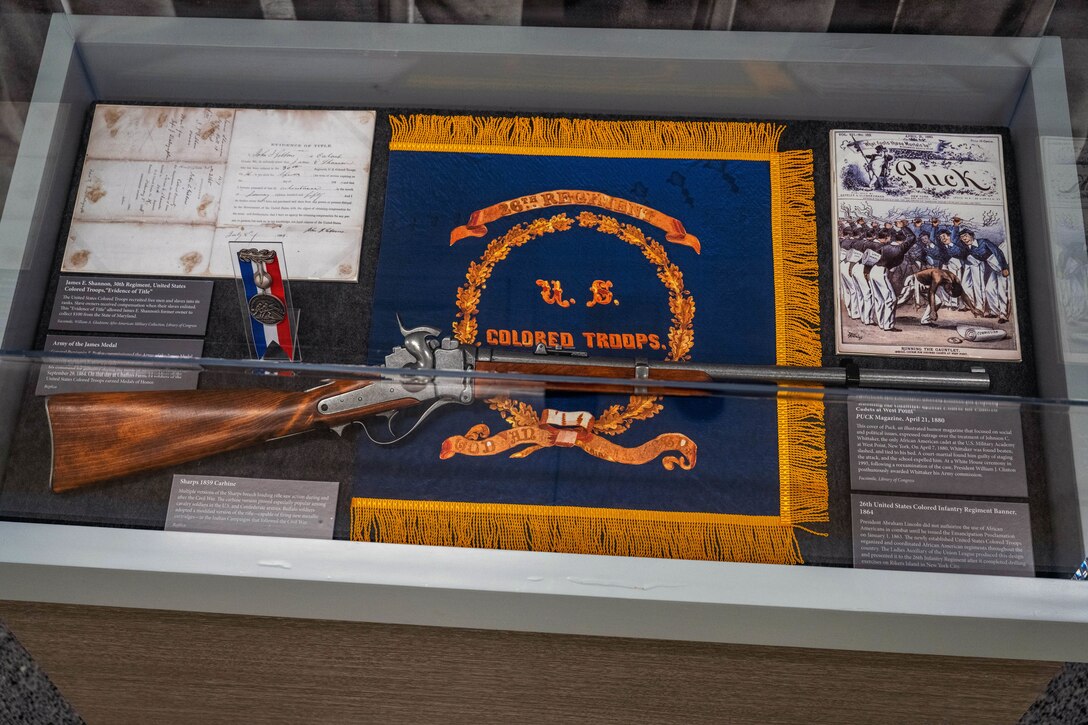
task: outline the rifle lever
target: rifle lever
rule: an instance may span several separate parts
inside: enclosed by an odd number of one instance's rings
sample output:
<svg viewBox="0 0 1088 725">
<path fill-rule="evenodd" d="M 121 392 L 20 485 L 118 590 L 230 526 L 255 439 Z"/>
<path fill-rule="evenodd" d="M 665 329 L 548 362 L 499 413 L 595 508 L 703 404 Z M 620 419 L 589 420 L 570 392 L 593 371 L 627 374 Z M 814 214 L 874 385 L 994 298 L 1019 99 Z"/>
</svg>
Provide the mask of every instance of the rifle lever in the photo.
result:
<svg viewBox="0 0 1088 725">
<path fill-rule="evenodd" d="M 386 440 L 379 440 L 372 431 L 365 418 L 359 421 L 367 437 L 376 445 L 388 446 L 399 442 L 410 436 L 434 411 L 443 406 L 451 403 L 466 404 L 456 400 L 442 398 L 434 401 L 427 406 L 407 431 L 399 434 L 393 429 L 393 421 L 399 416 L 401 411 L 391 411 L 380 416 L 386 419 L 386 427 L 391 437 Z"/>
</svg>

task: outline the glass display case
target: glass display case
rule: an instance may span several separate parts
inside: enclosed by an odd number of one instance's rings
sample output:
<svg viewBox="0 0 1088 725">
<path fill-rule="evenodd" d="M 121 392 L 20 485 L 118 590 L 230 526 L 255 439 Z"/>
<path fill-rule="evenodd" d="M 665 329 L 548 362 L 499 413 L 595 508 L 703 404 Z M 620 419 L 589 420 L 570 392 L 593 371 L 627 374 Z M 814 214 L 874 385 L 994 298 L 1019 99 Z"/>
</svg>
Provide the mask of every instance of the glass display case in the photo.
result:
<svg viewBox="0 0 1088 725">
<path fill-rule="evenodd" d="M 1088 302 L 1081 170 L 1066 80 L 1082 61 L 1057 38 L 642 30 L 58 14 L 51 16 L 0 223 L 1 366 L 0 599 L 654 638 L 1074 661 L 1088 653 L 1088 587 L 1084 583 L 1088 426 Z M 848 258 L 855 215 L 890 249 L 932 242 L 944 232 L 964 240 L 963 267 L 892 260 L 901 268 L 877 349 L 850 348 L 852 279 L 880 298 L 883 262 Z M 613 269 L 586 240 L 600 232 L 632 254 Z M 967 272 L 981 230 L 1002 227 L 996 253 Z M 929 168 L 925 201 L 887 180 L 894 174 L 922 183 Z M 263 259 L 239 257 L 234 241 L 281 251 Z M 350 211 L 316 214 L 337 193 Z M 197 230 L 208 237 L 208 253 L 185 246 Z M 255 340 L 270 329 L 280 355 Z"/>
</svg>

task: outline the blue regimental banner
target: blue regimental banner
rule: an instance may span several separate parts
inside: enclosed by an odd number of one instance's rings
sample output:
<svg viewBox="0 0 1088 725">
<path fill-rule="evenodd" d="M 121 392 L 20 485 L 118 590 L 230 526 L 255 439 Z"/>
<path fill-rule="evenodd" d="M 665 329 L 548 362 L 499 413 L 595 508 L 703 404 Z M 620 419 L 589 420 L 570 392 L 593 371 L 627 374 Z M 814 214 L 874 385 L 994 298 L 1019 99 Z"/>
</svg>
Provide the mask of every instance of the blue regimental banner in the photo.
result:
<svg viewBox="0 0 1088 725">
<path fill-rule="evenodd" d="M 401 340 L 397 316 L 408 326 L 441 326 L 463 344 L 531 349 L 541 344 L 603 356 L 660 360 L 792 365 L 821 365 L 811 151 L 778 151 L 783 126 L 772 124 L 394 115 L 383 228 L 369 350 L 376 364 Z M 818 396 L 706 397 L 549 393 L 495 397 L 430 418 L 406 444 L 380 451 L 366 443 L 353 491 L 352 536 L 357 540 L 686 558 L 795 563 L 804 559 L 797 533 L 827 519 L 827 491 L 822 404 Z"/>
</svg>

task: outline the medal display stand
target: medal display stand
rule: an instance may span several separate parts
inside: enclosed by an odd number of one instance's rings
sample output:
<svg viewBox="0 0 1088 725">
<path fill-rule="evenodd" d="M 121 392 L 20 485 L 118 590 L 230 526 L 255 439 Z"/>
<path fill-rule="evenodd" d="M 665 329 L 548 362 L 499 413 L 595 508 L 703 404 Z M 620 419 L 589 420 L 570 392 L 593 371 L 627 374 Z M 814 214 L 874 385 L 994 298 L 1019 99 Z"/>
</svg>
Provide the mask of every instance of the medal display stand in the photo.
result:
<svg viewBox="0 0 1088 725">
<path fill-rule="evenodd" d="M 0 496 L 0 599 L 384 623 L 1017 659 L 1075 660 L 1088 653 L 1088 587 L 1072 578 L 1085 556 L 1088 486 L 1088 356 L 1077 294 L 1084 250 L 1073 144 L 1060 39 L 782 34 L 302 23 L 288 31 L 276 22 L 55 16 L 50 29 L 0 235 L 4 294 L 3 453 L 10 472 Z M 789 418 L 803 431 L 769 465 L 736 448 L 737 467 L 695 467 L 700 476 L 761 475 L 774 466 L 797 472 L 774 501 L 754 501 L 734 519 L 692 523 L 682 512 L 652 521 L 631 501 L 622 528 L 598 529 L 573 514 L 554 525 L 523 501 L 485 501 L 496 517 L 483 520 L 453 504 L 404 508 L 373 494 L 350 520 L 352 482 L 393 479 L 420 486 L 443 477 L 439 464 L 392 464 L 407 445 L 391 438 L 418 423 L 432 449 L 464 458 L 493 439 L 546 441 L 511 462 L 511 484 L 551 486 L 546 462 L 590 446 L 604 451 L 612 433 L 650 417 L 647 408 L 519 407 L 555 376 L 514 374 L 449 367 L 465 351 L 498 346 L 410 308 L 435 293 L 410 261 L 394 309 L 364 310 L 343 300 L 366 284 L 372 292 L 380 247 L 390 153 L 431 153 L 418 138 L 414 148 L 390 146 L 393 122 L 427 108 L 457 114 L 468 103 L 478 117 L 495 108 L 525 116 L 774 119 L 808 129 L 786 152 L 827 147 L 828 130 L 858 126 L 999 129 L 1010 155 L 1006 181 L 1019 190 L 1009 218 L 1028 264 L 1017 267 L 1027 368 L 1005 360 L 985 365 L 996 385 L 1033 385 L 1025 394 L 925 393 L 924 404 L 937 407 L 1014 406 L 1023 434 L 1024 469 L 1047 485 L 994 498 L 1023 523 L 1037 549 L 1008 556 L 1023 576 L 854 567 L 853 507 L 866 508 L 867 492 L 853 487 L 845 437 L 857 415 L 855 391 L 826 392 L 823 416 L 840 434 L 828 444 L 826 510 L 794 454 L 811 443 L 811 388 L 804 382 L 779 390 L 745 377 L 739 382 L 668 380 L 659 392 L 637 350 L 621 354 L 635 366 L 631 379 L 598 379 L 632 402 L 660 392 L 672 413 L 708 418 L 716 428 L 775 436 L 762 421 Z M 264 243 L 248 242 L 253 285 L 218 277 L 210 320 L 198 394 L 245 391 L 214 409 L 275 395 L 307 396 L 335 434 L 310 434 L 281 419 L 258 452 L 240 446 L 206 458 L 169 458 L 198 425 L 207 435 L 246 427 L 236 421 L 130 409 L 125 414 L 172 466 L 156 478 L 111 479 L 107 469 L 91 485 L 94 451 L 73 454 L 69 492 L 50 491 L 50 424 L 61 420 L 27 389 L 39 374 L 46 328 L 40 317 L 57 296 L 59 259 L 92 107 L 105 102 L 155 105 L 381 109 L 374 137 L 375 163 L 355 283 L 294 280 L 294 302 L 307 309 L 306 363 L 300 363 L 297 309 L 270 292 Z M 333 499 L 336 538 L 378 539 L 357 541 L 162 530 L 174 477 L 337 481 L 310 470 L 346 470 Z M 360 432 L 345 412 L 374 380 L 416 402 L 426 387 L 450 404 L 409 421 L 374 403 L 375 424 Z M 836 268 L 828 160 L 817 152 L 812 184 L 819 267 Z M 480 240 L 439 240 L 477 266 L 458 266 L 453 286 L 497 300 L 506 281 L 465 277 L 489 263 L 491 233 Z M 597 215 L 537 222 L 528 235 L 575 231 L 623 235 L 606 218 L 639 207 L 611 196 Z M 253 331 L 289 322 L 290 363 L 263 360 Z M 833 284 L 819 281 L 823 351 L 833 351 Z M 428 521 L 435 539 L 394 545 L 376 537 L 404 530 L 405 521 Z M 483 411 L 448 442 L 426 424 L 466 411 Z M 666 529 L 668 545 L 709 560 L 663 558 L 642 534 Z M 815 365 L 843 370 L 844 381 L 875 365 L 826 353 Z M 653 491 L 659 494 L 684 467 L 656 462 Z M 720 282 L 742 290 L 753 272 L 738 259 Z M 507 394 L 462 397 L 470 382 L 491 380 Z M 660 293 L 666 320 L 686 299 L 682 289 Z M 427 212 L 401 214 L 407 245 Z M 372 459 L 348 442 L 356 433 L 377 438 Z M 604 481 L 619 496 L 631 496 L 626 471 Z M 492 437 L 482 416 L 501 414 L 510 429 Z M 890 360 L 886 368 L 915 373 L 941 367 Z M 453 498 L 472 481 L 465 474 L 445 479 Z M 881 399 L 889 407 L 919 394 L 899 389 Z M 590 412 L 572 426 L 548 410 Z M 749 532 L 772 528 L 767 546 L 750 544 Z M 587 555 L 562 548 L 571 540 L 600 547 Z M 283 380 L 254 379 L 253 369 L 283 371 Z M 454 325 L 474 316 L 471 300 L 463 300 Z M 585 300 L 587 283 L 554 296 Z M 790 159 L 759 151 L 777 171 Z M 519 550 L 547 537 L 553 551 Z M 803 559 L 814 567 L 750 563 Z M 784 314 L 802 306 L 786 297 L 775 302 Z M 69 433 L 88 413 L 72 406 Z M 249 354 L 239 352 L 239 323 L 247 332 Z M 667 252 L 704 260 L 688 245 Z M 441 546 L 470 533 L 473 546 Z M 680 190 L 680 180 L 665 173 L 661 185 Z M 274 58 L 283 71 L 272 74 L 260 58 Z M 639 251 L 650 260 L 656 247 L 643 239 Z M 722 551 L 743 552 L 735 561 L 717 561 Z M 699 156 L 700 174 L 720 169 Z M 924 506 L 951 506 L 943 493 Z M 617 541 L 637 553 L 615 557 Z M 691 402 L 693 390 L 719 404 Z M 799 213 L 781 198 L 772 208 Z M 692 460 L 669 450 L 669 462 Z"/>
</svg>

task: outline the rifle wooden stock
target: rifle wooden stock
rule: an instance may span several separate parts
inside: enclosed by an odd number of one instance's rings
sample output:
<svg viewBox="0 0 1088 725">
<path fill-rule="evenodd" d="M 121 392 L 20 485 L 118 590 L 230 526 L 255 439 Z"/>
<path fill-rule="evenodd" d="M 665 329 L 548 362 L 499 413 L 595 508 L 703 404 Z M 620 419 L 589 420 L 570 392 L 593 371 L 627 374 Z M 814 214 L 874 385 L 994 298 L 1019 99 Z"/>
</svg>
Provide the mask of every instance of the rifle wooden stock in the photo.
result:
<svg viewBox="0 0 1088 725">
<path fill-rule="evenodd" d="M 246 389 L 60 394 L 47 399 L 47 409 L 52 438 L 52 491 L 63 491 L 114 478 L 193 461 L 217 453 L 234 450 L 321 427 L 333 427 L 370 415 L 418 403 L 412 398 L 398 399 L 336 415 L 320 415 L 316 408 L 320 399 L 370 385 L 372 381 L 340 380 L 303 392 L 283 392 L 261 389 Z"/>
</svg>

